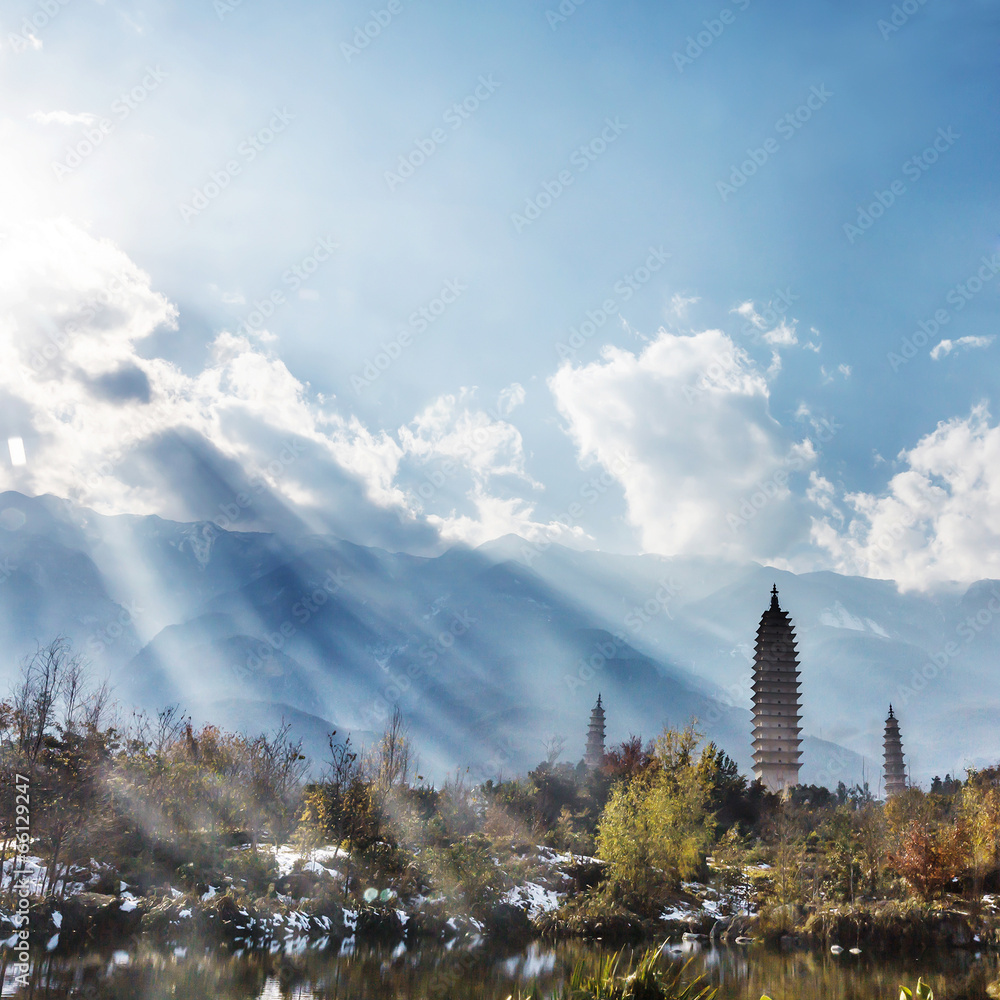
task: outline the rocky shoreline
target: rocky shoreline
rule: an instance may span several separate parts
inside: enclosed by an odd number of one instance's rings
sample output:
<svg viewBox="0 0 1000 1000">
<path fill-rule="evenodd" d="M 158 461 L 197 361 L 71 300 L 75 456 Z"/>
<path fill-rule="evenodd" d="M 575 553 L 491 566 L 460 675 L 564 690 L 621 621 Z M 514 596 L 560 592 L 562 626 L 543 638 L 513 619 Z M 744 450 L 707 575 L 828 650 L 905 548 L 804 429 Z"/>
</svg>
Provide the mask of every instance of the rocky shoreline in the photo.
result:
<svg viewBox="0 0 1000 1000">
<path fill-rule="evenodd" d="M 467 912 L 453 897 L 399 896 L 387 888 L 345 892 L 344 853 L 318 850 L 305 856 L 284 847 L 274 852 L 275 877 L 263 894 L 226 876 L 213 883 L 184 879 L 181 890 L 169 884 L 130 886 L 96 861 L 93 872 L 80 871 L 80 881 L 57 886 L 58 895 L 39 896 L 41 860 L 28 858 L 27 880 L 34 888 L 28 904 L 29 945 L 36 950 L 65 955 L 91 948 L 121 948 L 137 941 L 168 949 L 217 948 L 236 954 L 260 951 L 293 953 L 307 949 L 348 951 L 356 945 L 436 944 L 471 948 L 489 940 L 515 946 L 537 940 L 599 940 L 609 945 L 667 942 L 670 948 L 699 941 L 705 944 L 917 954 L 928 949 L 964 949 L 979 951 L 1000 947 L 1000 898 L 986 895 L 975 905 L 955 896 L 931 903 L 913 900 L 768 906 L 749 914 L 727 893 L 698 882 L 684 883 L 673 903 L 656 918 L 642 917 L 624 907 L 598 903 L 591 892 L 600 881 L 603 864 L 598 859 L 561 853 L 542 846 L 524 845 L 525 872 L 501 897 Z M 0 944 L 9 955 L 18 943 L 18 919 L 0 911 Z"/>
<path fill-rule="evenodd" d="M 962 948 L 977 951 L 1000 948 L 1000 920 L 993 909 L 973 913 L 955 903 L 901 906 L 890 901 L 830 907 L 790 906 L 772 908 L 756 915 L 719 915 L 703 912 L 682 919 L 644 920 L 622 910 L 583 916 L 558 909 L 531 915 L 526 907 L 503 902 L 476 917 L 451 911 L 445 900 L 423 901 L 414 907 L 376 902 L 353 909 L 324 897 L 283 900 L 272 898 L 251 899 L 238 891 L 214 892 L 208 889 L 202 894 L 154 893 L 138 898 L 127 892 L 118 895 L 84 892 L 62 899 L 34 899 L 29 909 L 29 940 L 32 948 L 67 955 L 92 947 L 122 947 L 139 940 L 181 950 L 194 946 L 223 949 L 238 955 L 249 951 L 348 950 L 356 944 L 412 946 L 421 943 L 474 946 L 487 939 L 526 943 L 535 939 L 599 939 L 610 944 L 664 941 L 673 944 L 691 943 L 846 951 L 918 953 L 930 949 Z M 2 915 L 0 929 L 9 949 L 16 931 L 12 917 Z"/>
</svg>

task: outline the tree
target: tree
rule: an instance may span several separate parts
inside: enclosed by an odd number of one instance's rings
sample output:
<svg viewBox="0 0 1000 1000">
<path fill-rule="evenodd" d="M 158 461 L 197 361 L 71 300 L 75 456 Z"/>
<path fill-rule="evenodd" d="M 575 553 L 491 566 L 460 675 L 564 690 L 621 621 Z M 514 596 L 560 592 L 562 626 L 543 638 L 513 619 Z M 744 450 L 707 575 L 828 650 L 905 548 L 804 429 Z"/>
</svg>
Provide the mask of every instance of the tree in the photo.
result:
<svg viewBox="0 0 1000 1000">
<path fill-rule="evenodd" d="M 779 801 L 763 823 L 762 840 L 770 847 L 774 869 L 773 882 L 773 892 L 778 902 L 783 904 L 800 900 L 803 895 L 803 868 L 805 849 L 801 837 L 804 817 L 792 801 Z"/>
<path fill-rule="evenodd" d="M 263 734 L 242 740 L 245 753 L 243 762 L 244 780 L 249 788 L 248 804 L 249 826 L 254 850 L 263 826 L 267 827 L 275 844 L 283 843 L 291 832 L 298 818 L 303 778 L 309 766 L 307 758 L 301 753 L 302 741 L 292 741 L 289 735 L 292 727 L 283 722 L 271 735 Z"/>
<path fill-rule="evenodd" d="M 650 910 L 665 888 L 678 886 L 682 880 L 692 878 L 702 866 L 713 837 L 714 819 L 710 806 L 710 788 L 694 756 L 699 737 L 692 725 L 681 731 L 666 729 L 656 743 L 657 767 L 647 769 L 629 781 L 621 781 L 614 786 L 600 821 L 598 831 L 598 851 L 609 867 L 609 880 L 622 901 L 639 909 Z"/>
<path fill-rule="evenodd" d="M 329 838 L 335 845 L 334 861 L 343 841 L 353 841 L 356 817 L 352 804 L 358 797 L 352 793 L 355 786 L 364 784 L 357 752 L 352 748 L 349 734 L 342 742 L 337 742 L 335 730 L 328 737 L 330 757 L 321 780 L 307 792 L 303 821 Z"/>
<path fill-rule="evenodd" d="M 4 721 L 12 738 L 5 749 L 3 784 L 6 792 L 18 773 L 28 776 L 31 796 L 31 833 L 37 846 L 49 857 L 45 882 L 50 889 L 56 885 L 61 865 L 65 868 L 78 848 L 89 819 L 100 823 L 105 792 L 102 769 L 118 743 L 115 728 L 102 729 L 110 695 L 106 684 L 93 685 L 81 657 L 74 654 L 68 639 L 58 637 L 21 662 L 20 678 L 9 702 L 4 704 Z"/>
<path fill-rule="evenodd" d="M 411 768 L 415 763 L 410 739 L 400 708 L 396 706 L 387 723 L 381 739 L 373 752 L 366 761 L 368 776 L 379 793 L 386 794 L 397 788 L 408 784 Z"/>
<path fill-rule="evenodd" d="M 737 763 L 712 741 L 702 751 L 698 766 L 709 793 L 709 807 L 716 817 L 717 837 L 739 823 L 745 830 L 753 827 L 759 819 L 766 792 L 763 785 L 756 783 L 749 785 L 745 776 L 741 775 Z"/>
<path fill-rule="evenodd" d="M 652 741 L 644 747 L 641 737 L 632 734 L 629 738 L 607 752 L 601 769 L 613 780 L 625 779 L 630 780 L 643 772 L 648 768 L 658 766 L 655 750 Z"/>
<path fill-rule="evenodd" d="M 984 879 L 990 873 L 997 870 L 1000 859 L 1000 790 L 994 773 L 970 771 L 966 784 L 959 797 L 958 815 L 967 837 L 970 863 L 973 877 L 972 891 L 974 900 L 981 899 Z"/>
<path fill-rule="evenodd" d="M 551 734 L 548 738 L 542 741 L 543 747 L 545 751 L 545 761 L 552 767 L 564 751 L 567 742 L 566 737 L 558 734 Z"/>
<path fill-rule="evenodd" d="M 926 899 L 939 894 L 964 870 L 968 847 L 965 828 L 960 824 L 933 831 L 925 824 L 915 823 L 904 836 L 899 851 L 889 857 L 891 865 L 907 882 L 913 889 Z"/>
</svg>

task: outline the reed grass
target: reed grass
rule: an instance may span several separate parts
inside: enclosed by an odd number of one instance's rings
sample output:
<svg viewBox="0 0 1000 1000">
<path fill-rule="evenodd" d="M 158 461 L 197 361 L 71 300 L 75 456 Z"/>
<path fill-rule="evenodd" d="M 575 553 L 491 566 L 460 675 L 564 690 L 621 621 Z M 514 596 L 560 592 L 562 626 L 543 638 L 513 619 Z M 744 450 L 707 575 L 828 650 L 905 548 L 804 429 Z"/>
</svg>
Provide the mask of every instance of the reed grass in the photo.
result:
<svg viewBox="0 0 1000 1000">
<path fill-rule="evenodd" d="M 575 966 L 569 980 L 558 993 L 550 994 L 545 1000 L 713 1000 L 718 990 L 706 983 L 703 976 L 691 978 L 688 973 L 688 963 L 681 967 L 673 967 L 667 972 L 660 972 L 660 948 L 652 948 L 643 954 L 633 969 L 629 972 L 623 950 L 602 957 L 596 969 L 582 961 Z M 529 994 L 519 994 L 519 1000 L 544 1000 L 536 986 Z"/>
</svg>

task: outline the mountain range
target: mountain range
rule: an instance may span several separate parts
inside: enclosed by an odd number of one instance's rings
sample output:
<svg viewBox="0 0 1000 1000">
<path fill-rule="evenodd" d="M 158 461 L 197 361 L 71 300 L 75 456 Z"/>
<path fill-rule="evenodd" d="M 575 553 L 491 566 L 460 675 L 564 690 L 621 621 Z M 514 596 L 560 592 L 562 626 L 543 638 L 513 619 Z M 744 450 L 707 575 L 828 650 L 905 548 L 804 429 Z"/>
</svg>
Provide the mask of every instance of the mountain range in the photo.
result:
<svg viewBox="0 0 1000 1000">
<path fill-rule="evenodd" d="M 990 580 L 902 594 L 894 583 L 822 572 L 798 575 L 753 563 L 581 551 L 507 536 L 475 549 L 455 547 L 434 558 L 386 551 L 327 536 L 228 531 L 211 522 L 177 523 L 154 516 L 102 515 L 64 499 L 0 494 L 0 636 L 7 651 L 2 668 L 12 682 L 19 660 L 56 635 L 66 635 L 99 675 L 108 675 L 121 704 L 154 710 L 176 703 L 196 719 L 254 731 L 288 722 L 314 760 L 321 761 L 331 729 L 361 745 L 374 742 L 393 706 L 400 705 L 426 775 L 437 780 L 458 768 L 483 778 L 524 771 L 561 746 L 565 761 L 581 758 L 591 707 L 601 693 L 611 744 L 636 733 L 647 738 L 692 718 L 748 772 L 750 765 L 750 684 L 756 627 L 774 583 L 796 626 L 802 675 L 804 782 L 866 781 L 879 788 L 882 726 L 891 701 L 898 717 L 913 781 L 1000 760 L 1000 684 L 996 676 L 1000 584 Z"/>
</svg>

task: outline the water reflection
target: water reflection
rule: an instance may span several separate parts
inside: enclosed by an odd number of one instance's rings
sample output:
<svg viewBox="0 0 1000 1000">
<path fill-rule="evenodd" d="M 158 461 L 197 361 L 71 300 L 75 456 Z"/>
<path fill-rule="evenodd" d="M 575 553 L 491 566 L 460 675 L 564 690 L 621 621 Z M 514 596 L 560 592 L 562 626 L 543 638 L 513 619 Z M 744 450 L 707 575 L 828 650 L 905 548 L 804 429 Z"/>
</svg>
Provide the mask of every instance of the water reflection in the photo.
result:
<svg viewBox="0 0 1000 1000">
<path fill-rule="evenodd" d="M 151 951 L 145 948 L 91 954 L 71 960 L 40 957 L 29 986 L 18 990 L 5 967 L 4 994 L 36 998 L 81 997 L 90 1000 L 206 1000 L 343 1000 L 347 998 L 425 1000 L 476 998 L 480 1000 L 503 1000 L 537 980 L 543 992 L 557 991 L 579 961 L 596 964 L 601 954 L 598 948 L 577 943 L 556 945 L 534 944 L 524 950 L 503 952 L 485 945 L 472 950 L 434 948 L 413 950 L 401 945 L 393 949 L 352 948 L 320 952 L 304 944 L 285 953 L 234 955 Z M 913 986 L 921 975 L 943 1000 L 987 1000 L 986 985 L 1000 977 L 997 954 L 935 953 L 904 959 L 883 956 L 796 952 L 769 952 L 757 947 L 705 948 L 693 942 L 664 947 L 664 962 L 689 963 L 692 975 L 701 974 L 719 987 L 719 1000 L 759 1000 L 763 993 L 777 1000 L 896 1000 L 900 984 Z"/>
</svg>

